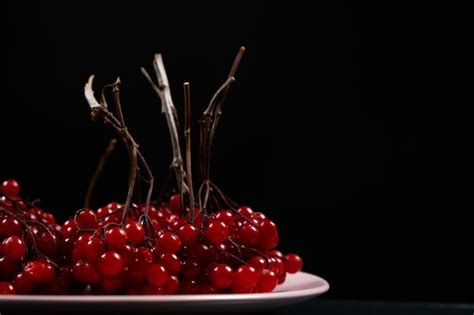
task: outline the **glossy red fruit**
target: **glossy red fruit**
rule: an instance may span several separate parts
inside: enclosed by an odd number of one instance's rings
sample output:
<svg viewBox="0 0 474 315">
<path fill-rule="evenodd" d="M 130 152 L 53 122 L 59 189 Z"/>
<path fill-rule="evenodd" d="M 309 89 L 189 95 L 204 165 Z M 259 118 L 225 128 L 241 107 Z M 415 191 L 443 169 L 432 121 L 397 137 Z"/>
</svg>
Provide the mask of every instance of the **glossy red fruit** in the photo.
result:
<svg viewBox="0 0 474 315">
<path fill-rule="evenodd" d="M 245 222 L 238 232 L 238 239 L 241 244 L 249 247 L 253 247 L 257 245 L 259 242 L 260 237 L 260 233 L 258 229 L 253 225 L 247 222 Z"/>
<path fill-rule="evenodd" d="M 145 247 L 140 247 L 135 250 L 135 262 L 146 265 L 148 264 L 152 264 L 153 260 L 153 254 L 151 250 Z"/>
<path fill-rule="evenodd" d="M 35 284 L 35 281 L 34 281 L 29 273 L 23 271 L 17 274 L 13 281 L 13 284 L 15 288 L 17 294 L 27 294 L 31 292 L 32 291 Z"/>
<path fill-rule="evenodd" d="M 215 216 L 215 219 L 223 222 L 230 228 L 232 228 L 234 224 L 235 218 L 234 214 L 232 211 L 228 210 L 221 210 L 217 212 Z"/>
<path fill-rule="evenodd" d="M 154 286 L 159 287 L 165 284 L 168 278 L 168 273 L 164 267 L 160 264 L 153 264 L 150 268 L 147 275 L 147 279 L 150 284 Z"/>
<path fill-rule="evenodd" d="M 199 237 L 199 231 L 194 225 L 187 223 L 180 227 L 176 235 L 180 238 L 181 242 L 185 245 L 189 245 L 193 244 L 197 242 Z"/>
<path fill-rule="evenodd" d="M 130 242 L 135 245 L 142 243 L 145 237 L 145 230 L 141 224 L 136 221 L 132 219 L 128 220 L 125 226 L 125 231 Z"/>
<path fill-rule="evenodd" d="M 250 219 L 252 214 L 253 214 L 253 210 L 250 207 L 246 206 L 242 206 L 236 211 L 242 216 Z"/>
<path fill-rule="evenodd" d="M 123 229 L 119 227 L 113 227 L 109 229 L 108 229 L 106 233 L 105 234 L 105 239 L 107 246 L 108 246 L 113 249 L 117 249 L 122 247 L 126 244 L 127 240 L 127 235 L 124 229 Z"/>
<path fill-rule="evenodd" d="M 229 229 L 225 223 L 221 221 L 217 220 L 213 220 L 208 226 L 204 232 L 205 235 L 208 240 L 215 245 L 219 245 L 223 243 L 227 238 L 229 235 Z"/>
<path fill-rule="evenodd" d="M 278 282 L 278 278 L 273 271 L 271 271 L 267 269 L 263 269 L 259 275 L 254 290 L 255 293 L 263 293 L 272 292 L 275 288 L 276 287 Z"/>
<path fill-rule="evenodd" d="M 181 261 L 178 257 L 177 255 L 170 253 L 165 253 L 161 255 L 159 260 L 157 261 L 162 265 L 163 265 L 170 275 L 174 275 L 178 273 L 181 269 Z"/>
<path fill-rule="evenodd" d="M 155 249 L 159 254 L 166 253 L 176 253 L 180 250 L 181 246 L 181 242 L 179 238 L 173 233 L 168 231 L 165 231 L 159 236 L 157 241 L 155 245 Z"/>
<path fill-rule="evenodd" d="M 233 281 L 234 275 L 234 273 L 232 269 L 229 265 L 225 264 L 219 264 L 213 268 L 212 269 L 209 274 L 209 280 L 214 287 L 221 289 L 226 289 L 230 287 L 231 287 Z"/>
<path fill-rule="evenodd" d="M 276 276 L 279 277 L 284 273 L 285 273 L 285 266 L 284 262 L 281 258 L 277 257 L 270 257 L 269 259 L 268 257 L 269 269 L 272 270 L 274 273 L 275 271 Z"/>
<path fill-rule="evenodd" d="M 19 266 L 18 261 L 14 261 L 8 260 L 4 257 L 0 257 L 0 279 L 6 280 L 11 278 L 14 277 L 19 270 L 20 264 Z"/>
<path fill-rule="evenodd" d="M 179 213 L 181 209 L 181 201 L 180 196 L 179 194 L 175 194 L 170 197 L 168 206 L 171 211 L 172 212 L 178 214 L 180 214 Z"/>
<path fill-rule="evenodd" d="M 22 230 L 22 225 L 17 219 L 10 217 L 6 217 L 0 220 L 0 238 L 3 238 L 15 235 L 18 236 L 21 234 Z"/>
<path fill-rule="evenodd" d="M 24 242 L 20 237 L 16 236 L 10 236 L 3 241 L 1 245 L 1 251 L 4 257 L 8 260 L 14 261 L 22 259 L 25 256 L 26 252 L 26 246 Z"/>
<path fill-rule="evenodd" d="M 40 283 L 43 281 L 45 272 L 46 272 L 46 267 L 44 262 L 37 260 L 36 260 L 28 262 L 24 267 L 24 270 L 28 275 L 33 282 L 36 283 Z"/>
<path fill-rule="evenodd" d="M 175 276 L 170 276 L 167 280 L 163 286 L 163 292 L 168 295 L 175 294 L 178 292 L 180 285 L 180 283 L 177 277 Z"/>
<path fill-rule="evenodd" d="M 54 280 L 56 272 L 55 271 L 54 267 L 49 262 L 45 262 L 44 265 L 44 269 L 43 273 L 42 278 L 40 281 L 41 284 L 50 284 Z"/>
<path fill-rule="evenodd" d="M 14 286 L 9 282 L 0 282 L 0 295 L 11 295 L 16 294 L 16 292 Z"/>
<path fill-rule="evenodd" d="M 288 254 L 287 256 L 286 254 L 284 261 L 286 273 L 287 272 L 291 274 L 299 272 L 302 269 L 303 265 L 303 261 L 300 256 L 299 256 L 295 254 Z"/>
<path fill-rule="evenodd" d="M 113 251 L 109 251 L 101 255 L 97 263 L 97 267 L 100 274 L 107 277 L 115 277 L 123 271 L 124 267 L 124 262 L 121 256 L 117 253 Z"/>
<path fill-rule="evenodd" d="M 94 211 L 90 209 L 82 209 L 84 210 L 80 211 L 76 218 L 76 222 L 79 229 L 95 229 L 97 226 L 97 219 L 96 215 Z"/>
<path fill-rule="evenodd" d="M 18 196 L 20 190 L 20 186 L 17 181 L 13 179 L 8 179 L 10 180 L 6 180 L 2 183 L 1 190 L 4 194 L 10 197 L 15 198 Z"/>
<path fill-rule="evenodd" d="M 88 262 L 84 261 L 78 261 L 74 266 L 73 268 L 73 272 L 74 276 L 79 282 L 91 284 L 94 284 L 100 281 L 100 276 L 97 270 L 94 265 Z"/>
<path fill-rule="evenodd" d="M 251 258 L 246 262 L 251 266 L 254 267 L 257 271 L 259 270 L 266 269 L 268 268 L 266 259 L 265 259 L 260 256 L 255 256 Z"/>
<path fill-rule="evenodd" d="M 97 238 L 93 238 L 89 240 L 88 240 L 87 244 L 84 247 L 84 256 L 86 260 L 87 261 L 91 263 L 96 262 L 101 255 L 105 252 L 105 242 L 102 240 Z"/>
<path fill-rule="evenodd" d="M 234 279 L 232 285 L 232 292 L 237 293 L 252 293 L 253 290 L 257 282 L 258 278 L 258 273 L 255 268 L 247 265 L 243 265 L 237 269 L 234 275 Z"/>
<path fill-rule="evenodd" d="M 279 238 L 277 229 L 276 224 L 269 220 L 265 220 L 260 223 L 258 227 L 260 232 L 261 238 L 260 242 L 265 249 L 271 249 L 277 246 L 279 241 Z"/>
</svg>

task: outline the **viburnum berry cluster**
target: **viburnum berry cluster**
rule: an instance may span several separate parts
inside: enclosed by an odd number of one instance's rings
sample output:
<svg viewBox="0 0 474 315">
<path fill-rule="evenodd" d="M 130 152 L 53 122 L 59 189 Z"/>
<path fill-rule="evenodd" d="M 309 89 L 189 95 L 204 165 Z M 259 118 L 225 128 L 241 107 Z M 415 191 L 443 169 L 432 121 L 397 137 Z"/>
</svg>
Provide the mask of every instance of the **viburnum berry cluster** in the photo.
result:
<svg viewBox="0 0 474 315">
<path fill-rule="evenodd" d="M 199 153 L 200 187 L 194 195 L 191 161 L 190 94 L 190 83 L 184 83 L 184 123 L 185 159 L 182 158 L 181 138 L 177 113 L 173 103 L 161 55 L 156 55 L 153 63 L 157 82 L 142 67 L 142 72 L 160 98 L 169 128 L 173 152 L 173 160 L 170 166 L 170 175 L 163 184 L 157 198 L 153 201 L 154 175 L 125 123 L 120 96 L 120 80 L 103 88 L 99 103 L 92 90 L 93 75 L 85 87 L 85 96 L 91 108 L 92 119 L 110 125 L 126 147 L 130 159 L 129 182 L 125 202 L 113 202 L 94 210 L 90 205 L 95 183 L 106 159 L 113 150 L 116 140 L 110 143 L 90 184 L 84 206 L 62 225 L 57 224 L 54 216 L 40 208 L 37 201 L 30 203 L 19 197 L 20 185 L 14 180 L 6 180 L 1 187 L 0 214 L 0 294 L 129 294 L 133 295 L 243 293 L 260 293 L 271 292 L 286 279 L 286 275 L 299 272 L 304 264 L 297 254 L 283 254 L 276 249 L 279 239 L 277 226 L 266 215 L 231 200 L 210 178 L 210 161 L 212 143 L 222 111 L 222 105 L 232 83 L 244 51 L 241 47 L 226 81 L 213 96 L 201 119 Z M 111 88 L 115 112 L 109 110 L 105 95 Z M 145 181 L 148 185 L 145 201 L 141 200 L 139 181 Z M 175 177 L 177 190 L 173 190 L 171 181 Z"/>
</svg>

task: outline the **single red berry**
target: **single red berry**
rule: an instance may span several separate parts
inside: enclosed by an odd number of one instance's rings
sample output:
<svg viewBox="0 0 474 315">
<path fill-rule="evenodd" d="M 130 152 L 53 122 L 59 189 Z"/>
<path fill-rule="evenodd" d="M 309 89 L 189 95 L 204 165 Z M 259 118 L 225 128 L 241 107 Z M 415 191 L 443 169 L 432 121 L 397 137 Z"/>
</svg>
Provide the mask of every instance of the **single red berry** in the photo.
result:
<svg viewBox="0 0 474 315">
<path fill-rule="evenodd" d="M 116 202 L 112 202 L 108 204 L 107 207 L 108 208 L 113 211 L 118 209 L 123 206 L 120 203 Z"/>
<path fill-rule="evenodd" d="M 55 270 L 53 266 L 49 262 L 45 262 L 44 265 L 44 269 L 40 283 L 43 284 L 49 284 L 54 280 L 55 276 Z"/>
<path fill-rule="evenodd" d="M 14 286 L 9 282 L 0 282 L 0 295 L 12 295 L 16 294 L 16 292 Z"/>
<path fill-rule="evenodd" d="M 269 220 L 265 220 L 260 223 L 258 227 L 260 232 L 261 238 L 261 243 L 263 247 L 267 249 L 271 249 L 277 246 L 279 241 L 279 238 L 277 229 L 276 224 Z"/>
<path fill-rule="evenodd" d="M 31 261 L 27 263 L 24 267 L 24 271 L 29 274 L 30 278 L 36 283 L 41 283 L 43 280 L 44 274 L 46 271 L 46 267 L 44 262 L 37 260 L 33 261 Z"/>
<path fill-rule="evenodd" d="M 185 245 L 189 245 L 193 244 L 197 242 L 199 237 L 199 231 L 194 225 L 187 223 L 180 227 L 176 235 L 180 238 L 181 242 Z"/>
<path fill-rule="evenodd" d="M 97 238 L 93 238 L 89 240 L 88 240 L 87 244 L 84 247 L 84 257 L 86 261 L 92 263 L 92 262 L 96 262 L 101 255 L 105 252 L 105 244 L 103 240 Z"/>
<path fill-rule="evenodd" d="M 134 244 L 135 245 L 142 243 L 145 237 L 145 230 L 141 224 L 136 221 L 132 219 L 131 219 L 129 220 L 128 220 L 125 226 L 125 231 L 130 242 Z"/>
<path fill-rule="evenodd" d="M 239 235 L 238 239 L 240 243 L 244 245 L 249 247 L 253 247 L 257 245 L 259 243 L 260 233 L 258 229 L 254 226 L 251 224 L 247 222 L 245 222 L 242 226 L 239 231 Z"/>
<path fill-rule="evenodd" d="M 268 256 L 282 258 L 280 259 L 284 259 L 284 256 L 282 252 L 278 250 L 272 250 L 268 252 Z"/>
<path fill-rule="evenodd" d="M 229 235 L 229 229 L 225 223 L 221 221 L 217 220 L 213 220 L 208 226 L 204 232 L 205 235 L 208 240 L 212 243 L 216 245 L 220 245 L 221 244 L 226 240 Z"/>
<path fill-rule="evenodd" d="M 115 277 L 121 273 L 124 268 L 124 262 L 121 256 L 117 252 L 109 251 L 101 255 L 97 263 L 98 270 L 101 275 L 108 277 Z"/>
<path fill-rule="evenodd" d="M 181 261 L 176 254 L 169 253 L 165 253 L 161 255 L 159 260 L 157 261 L 162 265 L 163 265 L 170 275 L 174 275 L 178 273 L 180 271 L 181 267 Z"/>
<path fill-rule="evenodd" d="M 16 261 L 21 259 L 25 256 L 26 252 L 26 246 L 24 242 L 20 237 L 16 236 L 11 236 L 7 238 L 2 242 L 2 249 L 1 251 L 4 257 L 8 260 Z"/>
<path fill-rule="evenodd" d="M 147 277 L 148 282 L 152 285 L 158 287 L 159 287 L 165 284 L 168 278 L 168 273 L 164 267 L 160 264 L 153 264 L 148 272 Z"/>
<path fill-rule="evenodd" d="M 117 249 L 122 247 L 126 244 L 127 240 L 127 236 L 126 231 L 119 227 L 113 227 L 109 229 L 108 229 L 106 233 L 105 234 L 105 239 L 106 243 L 109 247 L 113 249 Z"/>
<path fill-rule="evenodd" d="M 113 210 L 107 207 L 102 207 L 97 210 L 96 216 L 97 218 L 101 218 L 106 216 L 112 213 L 113 211 Z"/>
<path fill-rule="evenodd" d="M 170 276 L 167 280 L 163 286 L 164 295 L 165 294 L 169 295 L 176 294 L 180 286 L 180 283 L 177 277 L 175 276 Z"/>
<path fill-rule="evenodd" d="M 116 249 L 116 252 L 122 257 L 124 264 L 125 267 L 131 264 L 134 260 L 134 250 L 129 244 L 125 245 L 120 248 Z"/>
<path fill-rule="evenodd" d="M 76 222 L 79 229 L 93 229 L 97 228 L 97 217 L 93 210 L 89 209 L 82 209 L 84 210 L 80 211 L 76 218 Z"/>
<path fill-rule="evenodd" d="M 44 212 L 42 215 L 42 220 L 46 223 L 50 224 L 54 224 L 56 223 L 56 219 L 55 219 L 54 215 L 48 212 Z"/>
<path fill-rule="evenodd" d="M 0 238 L 4 238 L 15 235 L 19 236 L 21 234 L 22 230 L 22 225 L 17 219 L 10 217 L 6 217 L 0 220 Z"/>
<path fill-rule="evenodd" d="M 303 265 L 303 261 L 300 256 L 299 256 L 295 254 L 289 254 L 285 256 L 285 258 L 284 263 L 286 272 L 287 272 L 291 274 L 299 272 L 302 269 Z"/>
<path fill-rule="evenodd" d="M 248 264 L 253 267 L 258 271 L 259 270 L 266 269 L 268 268 L 266 260 L 260 256 L 255 256 L 253 257 L 247 261 Z"/>
<path fill-rule="evenodd" d="M 78 281 L 83 283 L 94 284 L 100 281 L 100 276 L 96 269 L 94 265 L 88 262 L 84 261 L 79 261 L 74 265 L 73 270 L 74 277 L 78 280 Z"/>
<path fill-rule="evenodd" d="M 30 293 L 33 289 L 35 282 L 32 278 L 30 274 L 26 272 L 21 272 L 16 275 L 16 276 L 13 281 L 13 284 L 16 290 L 17 295 L 18 294 L 26 294 Z"/>
<path fill-rule="evenodd" d="M 155 249 L 158 253 L 162 254 L 163 253 L 176 253 L 180 250 L 181 246 L 181 242 L 179 238 L 173 233 L 168 231 L 164 231 L 161 235 L 160 234 L 157 241 L 155 245 Z"/>
<path fill-rule="evenodd" d="M 217 294 L 219 290 L 219 289 L 214 286 L 211 284 L 204 282 L 206 283 L 201 283 L 198 287 L 198 293 L 201 294 Z"/>
<path fill-rule="evenodd" d="M 18 196 L 20 190 L 20 186 L 17 181 L 13 179 L 8 179 L 10 180 L 6 180 L 2 183 L 1 190 L 4 194 L 10 197 L 15 198 Z"/>
<path fill-rule="evenodd" d="M 280 277 L 284 272 L 285 274 L 285 265 L 282 259 L 278 257 L 270 257 L 267 259 L 268 263 L 268 269 L 269 269 L 275 273 L 277 277 Z"/>
<path fill-rule="evenodd" d="M 232 285 L 232 292 L 237 293 L 252 293 L 253 290 L 257 282 L 258 278 L 258 273 L 255 268 L 247 265 L 242 265 L 244 266 L 239 267 L 235 273 L 234 278 Z"/>
<path fill-rule="evenodd" d="M 231 287 L 233 281 L 234 275 L 234 273 L 231 267 L 226 264 L 219 264 L 213 268 L 212 269 L 209 274 L 209 280 L 212 284 L 214 286 L 217 288 L 222 289 L 226 289 L 230 287 Z"/>
<path fill-rule="evenodd" d="M 217 212 L 215 216 L 215 219 L 223 222 L 230 228 L 234 225 L 235 217 L 231 210 L 221 210 Z"/>
<path fill-rule="evenodd" d="M 175 213 L 179 214 L 181 210 L 181 201 L 180 196 L 179 194 L 175 194 L 170 197 L 170 198 L 168 206 L 170 210 L 174 213 Z"/>
<path fill-rule="evenodd" d="M 236 211 L 242 216 L 248 218 L 250 218 L 253 213 L 253 211 L 250 207 L 246 206 L 242 206 Z"/>
<path fill-rule="evenodd" d="M 267 270 L 269 269 L 264 269 L 259 275 L 254 291 L 256 293 L 263 293 L 272 292 L 275 288 L 277 286 L 278 278 L 273 271 Z"/>
</svg>

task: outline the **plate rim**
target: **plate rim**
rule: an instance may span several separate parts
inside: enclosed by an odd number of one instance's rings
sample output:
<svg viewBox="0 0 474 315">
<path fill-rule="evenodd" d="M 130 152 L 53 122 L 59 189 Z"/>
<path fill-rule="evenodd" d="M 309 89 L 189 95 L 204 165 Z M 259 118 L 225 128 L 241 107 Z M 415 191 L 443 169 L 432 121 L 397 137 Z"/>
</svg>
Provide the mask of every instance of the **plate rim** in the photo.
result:
<svg viewBox="0 0 474 315">
<path fill-rule="evenodd" d="M 82 295 L 0 295 L 0 302 L 31 302 L 40 303 L 44 302 L 61 303 L 75 303 L 79 302 L 98 303 L 121 302 L 159 303 L 189 302 L 226 301 L 240 301 L 244 300 L 249 301 L 253 300 L 257 301 L 262 300 L 277 300 L 309 297 L 320 295 L 328 291 L 330 287 L 329 283 L 324 279 L 316 275 L 306 272 L 301 271 L 297 273 L 314 278 L 322 283 L 320 286 L 290 291 L 285 291 L 265 293 L 235 294 L 212 294 L 190 295 L 90 295 L 86 296 Z"/>
</svg>

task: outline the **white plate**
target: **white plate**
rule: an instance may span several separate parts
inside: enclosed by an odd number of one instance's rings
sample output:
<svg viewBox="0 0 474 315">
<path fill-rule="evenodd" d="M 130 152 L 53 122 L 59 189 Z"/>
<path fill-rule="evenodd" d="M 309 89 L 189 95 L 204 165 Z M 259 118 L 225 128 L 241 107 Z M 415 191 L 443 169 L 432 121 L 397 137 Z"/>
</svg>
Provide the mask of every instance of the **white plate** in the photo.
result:
<svg viewBox="0 0 474 315">
<path fill-rule="evenodd" d="M 229 311 L 238 311 L 274 308 L 303 301 L 322 294 L 329 289 L 329 285 L 323 278 L 304 272 L 300 272 L 293 275 L 288 275 L 286 282 L 271 293 L 253 294 L 226 294 L 204 295 L 179 295 L 157 296 L 112 296 L 72 296 L 10 295 L 0 295 L 0 312 L 5 307 L 16 308 L 28 308 L 33 309 L 45 308 L 58 310 L 64 307 L 70 310 L 91 310 L 124 311 L 130 310 L 139 311 L 214 311 L 218 310 Z"/>
</svg>

